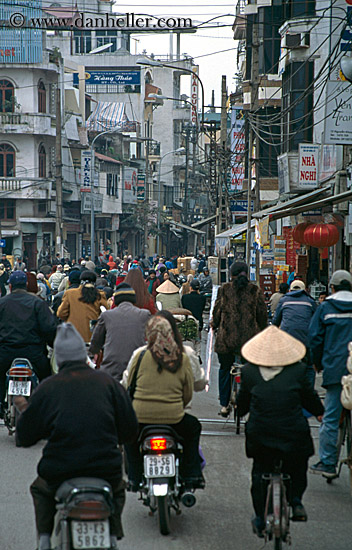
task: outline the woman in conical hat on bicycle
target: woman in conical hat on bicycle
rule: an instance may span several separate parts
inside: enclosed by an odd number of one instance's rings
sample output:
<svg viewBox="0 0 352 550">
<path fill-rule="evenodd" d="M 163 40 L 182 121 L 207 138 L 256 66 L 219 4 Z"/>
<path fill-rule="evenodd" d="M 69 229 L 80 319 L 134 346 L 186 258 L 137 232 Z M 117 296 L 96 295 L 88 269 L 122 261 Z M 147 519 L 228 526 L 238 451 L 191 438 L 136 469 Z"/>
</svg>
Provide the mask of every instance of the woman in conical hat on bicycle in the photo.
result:
<svg viewBox="0 0 352 550">
<path fill-rule="evenodd" d="M 323 406 L 317 394 L 312 388 L 307 376 L 306 365 L 300 361 L 305 357 L 306 349 L 301 342 L 274 326 L 270 326 L 251 339 L 242 347 L 241 354 L 247 362 L 242 370 L 241 386 L 236 402 L 240 416 L 250 413 L 246 426 L 246 455 L 253 460 L 251 495 L 256 516 L 252 520 L 253 531 L 259 536 L 263 537 L 265 501 L 266 492 L 262 482 L 262 475 L 274 472 L 276 463 L 281 462 L 281 471 L 291 477 L 291 490 L 288 498 L 293 510 L 292 519 L 296 521 L 307 521 L 307 514 L 302 504 L 302 498 L 307 485 L 307 476 L 308 458 L 315 453 L 308 423 L 302 412 L 303 407 L 320 420 L 324 412 Z"/>
</svg>

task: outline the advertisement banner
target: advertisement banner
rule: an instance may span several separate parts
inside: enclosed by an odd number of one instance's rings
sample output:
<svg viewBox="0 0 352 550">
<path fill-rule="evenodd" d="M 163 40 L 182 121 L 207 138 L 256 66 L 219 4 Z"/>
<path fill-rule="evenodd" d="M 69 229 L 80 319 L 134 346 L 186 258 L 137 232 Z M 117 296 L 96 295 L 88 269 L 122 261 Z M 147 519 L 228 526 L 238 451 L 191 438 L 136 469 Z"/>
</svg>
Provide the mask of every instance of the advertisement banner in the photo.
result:
<svg viewBox="0 0 352 550">
<path fill-rule="evenodd" d="M 198 80 L 197 76 L 192 75 L 191 78 L 191 102 L 192 106 L 191 113 L 191 122 L 196 125 L 198 124 Z M 198 74 L 198 66 L 193 66 L 192 69 L 193 73 Z"/>
<path fill-rule="evenodd" d="M 352 87 L 350 83 L 345 81 L 328 81 L 326 95 L 327 99 L 326 104 L 326 113 L 324 134 L 325 144 L 333 144 L 348 145 L 352 144 Z"/>
<path fill-rule="evenodd" d="M 80 187 L 81 192 L 91 192 L 91 175 L 92 157 L 91 150 L 81 151 L 81 189 Z"/>
<path fill-rule="evenodd" d="M 244 123 L 245 125 L 244 113 L 241 108 L 234 108 L 231 112 L 231 149 L 232 153 L 231 172 L 231 183 L 230 187 L 232 191 L 238 191 L 243 189 L 243 182 L 245 173 L 244 162 L 245 140 Z"/>
<path fill-rule="evenodd" d="M 81 214 L 91 213 L 90 212 L 92 207 L 91 194 L 83 193 L 82 192 L 81 199 Z M 101 213 L 102 211 L 103 199 L 103 195 L 97 193 L 93 193 L 94 212 Z"/>
<path fill-rule="evenodd" d="M 85 84 L 108 85 L 106 84 L 128 85 L 140 85 L 140 70 L 115 70 L 111 71 L 97 70 L 91 70 L 85 73 Z M 79 74 L 74 72 L 73 79 L 74 85 L 78 85 L 79 81 Z"/>
<path fill-rule="evenodd" d="M 137 200 L 141 202 L 143 202 L 145 199 L 145 174 L 138 174 L 137 177 Z"/>
<path fill-rule="evenodd" d="M 323 144 L 321 147 L 321 156 L 319 168 L 319 182 L 321 183 L 333 177 L 338 170 L 342 169 L 343 151 L 343 146 Z"/>
<path fill-rule="evenodd" d="M 137 204 L 137 169 L 129 167 L 124 167 L 123 184 L 123 203 L 128 204 Z"/>
<path fill-rule="evenodd" d="M 299 153 L 298 176 L 298 184 L 300 188 L 310 189 L 314 189 L 318 186 L 319 174 L 319 164 L 320 144 L 299 144 Z"/>
</svg>

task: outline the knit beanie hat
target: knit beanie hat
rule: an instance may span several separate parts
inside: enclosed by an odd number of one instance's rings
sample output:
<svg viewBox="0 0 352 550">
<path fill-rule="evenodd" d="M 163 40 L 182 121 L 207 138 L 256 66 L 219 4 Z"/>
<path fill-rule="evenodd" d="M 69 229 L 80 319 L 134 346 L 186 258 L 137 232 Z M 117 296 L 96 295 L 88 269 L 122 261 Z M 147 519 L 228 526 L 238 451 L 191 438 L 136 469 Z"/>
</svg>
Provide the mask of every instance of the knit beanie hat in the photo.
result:
<svg viewBox="0 0 352 550">
<path fill-rule="evenodd" d="M 71 284 L 79 284 L 80 282 L 80 277 L 81 273 L 79 270 L 75 269 L 71 271 L 68 277 Z"/>
<path fill-rule="evenodd" d="M 116 288 L 116 290 L 114 294 L 114 301 L 116 306 L 117 306 L 124 301 L 128 301 L 134 304 L 136 303 L 136 294 L 134 290 L 128 283 L 122 282 Z"/>
<path fill-rule="evenodd" d="M 74 363 L 75 362 L 86 362 L 87 358 L 87 351 L 85 343 L 83 339 L 74 326 L 70 323 L 63 323 L 58 326 L 54 343 L 54 350 L 56 362 L 59 368 L 66 362 Z"/>
</svg>

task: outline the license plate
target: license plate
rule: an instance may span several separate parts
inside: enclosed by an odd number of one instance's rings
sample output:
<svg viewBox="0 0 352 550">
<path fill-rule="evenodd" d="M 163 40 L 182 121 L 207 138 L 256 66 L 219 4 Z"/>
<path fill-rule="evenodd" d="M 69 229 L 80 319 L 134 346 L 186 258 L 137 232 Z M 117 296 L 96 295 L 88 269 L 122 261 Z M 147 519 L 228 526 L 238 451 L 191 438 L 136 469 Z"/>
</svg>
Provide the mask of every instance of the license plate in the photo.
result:
<svg viewBox="0 0 352 550">
<path fill-rule="evenodd" d="M 110 534 L 109 523 L 108 519 L 103 521 L 72 521 L 71 523 L 73 544 L 74 549 L 110 549 Z"/>
<path fill-rule="evenodd" d="M 175 456 L 172 454 L 165 455 L 144 455 L 144 471 L 145 477 L 149 478 L 168 477 L 173 477 L 175 474 Z"/>
<path fill-rule="evenodd" d="M 31 381 L 25 381 L 9 380 L 9 384 L 8 393 L 10 395 L 16 395 L 16 396 L 20 395 L 29 397 L 30 396 L 31 388 Z"/>
</svg>

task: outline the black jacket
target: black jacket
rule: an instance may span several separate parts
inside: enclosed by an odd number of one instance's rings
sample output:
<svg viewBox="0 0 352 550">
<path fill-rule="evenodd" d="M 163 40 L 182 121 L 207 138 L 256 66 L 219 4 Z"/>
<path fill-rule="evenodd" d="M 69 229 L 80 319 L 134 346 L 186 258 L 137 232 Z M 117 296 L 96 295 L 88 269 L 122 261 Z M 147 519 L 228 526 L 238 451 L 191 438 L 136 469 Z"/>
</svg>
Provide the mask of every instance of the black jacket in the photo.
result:
<svg viewBox="0 0 352 550">
<path fill-rule="evenodd" d="M 305 364 L 301 362 L 284 367 L 282 371 L 269 381 L 265 381 L 262 377 L 258 366 L 247 363 L 242 370 L 242 377 L 240 390 L 236 401 L 240 417 L 250 412 L 249 419 L 246 425 L 246 448 L 247 456 L 257 458 L 266 450 L 277 450 L 285 453 L 300 454 L 308 457 L 315 453 L 308 423 L 302 412 L 302 406 L 317 417 L 324 413 L 324 409 L 316 392 L 312 389 L 307 373 Z"/>
<path fill-rule="evenodd" d="M 56 321 L 45 301 L 34 295 L 24 290 L 18 289 L 0 299 L 0 359 L 6 356 L 9 351 L 18 350 L 17 356 L 21 356 L 21 352 L 30 350 L 34 357 L 47 354 L 46 345 L 53 346 L 57 325 Z"/>
<path fill-rule="evenodd" d="M 200 331 L 203 327 L 203 313 L 206 302 L 206 298 L 195 291 L 191 291 L 191 293 L 183 295 L 181 299 L 182 306 L 192 312 L 192 314 L 199 322 Z"/>
<path fill-rule="evenodd" d="M 132 440 L 137 436 L 138 423 L 129 397 L 123 387 L 109 375 L 101 371 L 95 371 L 83 363 L 65 364 L 57 375 L 48 378 L 42 382 L 30 397 L 28 409 L 20 416 L 17 428 L 17 435 L 22 446 L 28 447 L 43 439 L 47 439 L 42 458 L 38 465 L 38 474 L 51 484 L 57 484 L 72 477 L 91 476 L 110 480 L 120 476 L 122 459 L 118 445 Z"/>
</svg>

